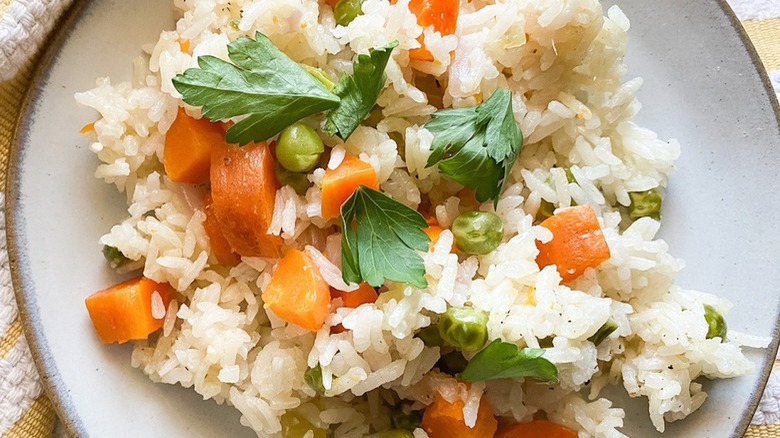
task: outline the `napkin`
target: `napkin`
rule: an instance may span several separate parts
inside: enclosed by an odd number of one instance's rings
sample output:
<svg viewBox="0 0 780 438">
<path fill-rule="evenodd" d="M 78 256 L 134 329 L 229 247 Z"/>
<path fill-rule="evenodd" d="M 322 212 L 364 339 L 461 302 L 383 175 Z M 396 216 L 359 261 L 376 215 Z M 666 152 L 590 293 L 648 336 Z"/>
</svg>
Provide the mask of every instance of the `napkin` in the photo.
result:
<svg viewBox="0 0 780 438">
<path fill-rule="evenodd" d="M 45 38 L 54 25 L 57 19 L 72 0 L 0 0 L 0 81 L 4 81 L 13 77 L 30 57 L 35 54 Z"/>
<path fill-rule="evenodd" d="M 21 325 L 12 289 L 5 233 L 5 220 L 0 222 L 0 436 L 17 437 L 44 437 L 50 435 L 55 418 L 50 402 L 43 393 L 42 385 L 37 371 L 32 359 Z M 0 210 L 4 209 L 4 195 L 0 193 Z"/>
<path fill-rule="evenodd" d="M 739 18 L 754 45 L 768 72 L 776 93 L 780 91 L 780 0 L 728 0 L 730 5 Z"/>
</svg>

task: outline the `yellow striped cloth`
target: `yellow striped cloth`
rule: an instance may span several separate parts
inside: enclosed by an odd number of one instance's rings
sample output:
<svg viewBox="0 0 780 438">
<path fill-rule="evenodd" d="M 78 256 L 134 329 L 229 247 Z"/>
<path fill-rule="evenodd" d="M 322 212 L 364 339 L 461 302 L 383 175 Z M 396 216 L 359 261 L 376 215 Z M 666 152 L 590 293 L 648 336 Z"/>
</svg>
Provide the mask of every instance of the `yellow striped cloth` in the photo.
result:
<svg viewBox="0 0 780 438">
<path fill-rule="evenodd" d="M 753 19 L 742 21 L 743 25 L 768 71 L 774 74 L 780 73 L 780 17 L 775 18 L 759 19 Z"/>
<path fill-rule="evenodd" d="M 43 392 L 41 383 L 31 359 L 15 304 L 10 282 L 6 283 L 1 280 L 8 278 L 8 260 L 6 252 L 4 227 L 0 232 L 0 249 L 4 254 L 0 255 L 0 371 L 6 363 L 13 367 L 13 372 L 0 372 L 0 389 L 7 392 L 0 394 L 0 436 L 7 437 L 42 438 L 51 436 L 56 417 L 52 405 Z M 28 86 L 32 68 L 28 62 L 14 78 L 0 85 L 0 163 L 0 208 L 4 197 L 1 195 L 5 190 L 5 178 L 8 162 L 8 153 L 14 128 L 24 93 Z M 24 378 L 19 379 L 20 373 Z"/>
<path fill-rule="evenodd" d="M 37 376 L 34 376 L 36 383 L 29 392 L 23 396 L 17 410 L 8 415 L 0 411 L 0 436 L 32 438 L 46 437 L 51 435 L 56 418 L 51 403 L 42 392 Z M 750 0 L 730 0 L 741 17 L 745 28 L 770 73 L 776 88 L 780 83 L 780 1 L 773 17 L 764 12 L 755 18 L 751 16 Z M 9 147 L 24 93 L 28 86 L 32 68 L 28 62 L 12 80 L 0 83 L 0 167 L 0 192 L 4 192 Z M 1 288 L 0 290 L 0 367 L 4 361 L 14 360 L 13 365 L 31 364 L 29 353 L 13 298 L 4 297 Z M 780 424 L 775 425 L 755 425 L 750 427 L 745 437 L 750 438 L 780 438 Z M 2 19 L 4 10 L 15 0 L 0 0 L 0 19 Z M 2 268 L 7 269 L 7 256 L 0 258 L 0 288 L 2 287 Z M 5 253 L 5 240 L 3 234 L 0 250 Z M 758 8 L 765 8 L 766 4 L 760 2 L 771 0 L 760 0 Z M 0 376 L 0 389 L 3 389 L 3 376 Z M 7 394 L 0 394 L 0 401 L 7 398 Z M 741 13 L 740 7 L 746 12 Z"/>
</svg>

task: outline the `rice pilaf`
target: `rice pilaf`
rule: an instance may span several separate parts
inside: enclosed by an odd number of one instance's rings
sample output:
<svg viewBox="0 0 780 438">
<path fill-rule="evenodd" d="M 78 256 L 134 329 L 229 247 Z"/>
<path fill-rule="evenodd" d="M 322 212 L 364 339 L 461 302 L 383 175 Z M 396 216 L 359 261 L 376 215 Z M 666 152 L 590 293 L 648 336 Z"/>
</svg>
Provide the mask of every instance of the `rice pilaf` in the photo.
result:
<svg viewBox="0 0 780 438">
<path fill-rule="evenodd" d="M 767 341 L 735 332 L 712 337 L 706 312 L 726 315 L 732 304 L 716 296 L 680 288 L 673 281 L 684 262 L 668 254 L 668 245 L 655 237 L 661 224 L 657 213 L 631 215 L 639 195 L 653 192 L 660 201 L 681 146 L 631 122 L 641 106 L 634 96 L 643 80 L 622 81 L 629 20 L 616 5 L 604 12 L 598 0 L 462 1 L 454 32 L 446 35 L 419 24 L 408 0 L 363 0 L 361 13 L 344 26 L 337 23 L 332 4 L 308 0 L 174 0 L 181 15 L 174 30 L 167 30 L 133 62 L 133 82 L 116 84 L 103 77 L 92 90 L 76 94 L 76 101 L 99 112 L 89 146 L 101 161 L 94 175 L 127 195 L 127 217 L 101 238 L 100 243 L 119 252 L 123 271 L 141 270 L 145 278 L 172 286 L 171 298 L 153 297 L 152 310 L 162 329 L 135 344 L 131 362 L 154 381 L 191 387 L 205 398 L 232 405 L 242 413 L 241 422 L 261 436 L 281 436 L 291 417 L 314 428 L 338 437 L 361 437 L 397 428 L 392 412 L 421 412 L 438 397 L 462 404 L 463 423 L 473 428 L 485 400 L 502 422 L 526 422 L 542 416 L 587 437 L 620 437 L 625 414 L 599 393 L 608 385 L 622 385 L 630 397 L 646 397 L 653 426 L 663 432 L 666 422 L 683 419 L 706 402 L 701 380 L 735 377 L 755 369 L 740 347 L 766 347 Z M 167 134 L 183 106 L 186 117 L 201 119 L 201 108 L 185 104 L 173 81 L 207 54 L 229 62 L 228 45 L 241 37 L 255 38 L 258 31 L 293 61 L 314 68 L 334 82 L 352 73 L 356 56 L 397 41 L 384 68 L 387 79 L 368 118 L 344 140 L 325 131 L 326 117 L 315 114 L 305 119 L 324 143 L 324 153 L 304 181 L 304 191 L 285 184 L 276 191 L 268 233 L 278 236 L 285 252 L 298 250 L 314 264 L 330 289 L 344 291 L 353 288 L 343 277 L 341 221 L 323 214 L 323 178 L 352 156 L 373 168 L 380 191 L 402 204 L 426 214 L 442 230 L 428 252 L 420 252 L 426 286 L 386 280 L 374 300 L 352 308 L 335 294 L 322 326 L 314 331 L 286 321 L 265 306 L 263 300 L 280 258 L 243 255 L 234 267 L 219 262 L 206 228 L 208 184 L 172 182 L 163 165 Z M 496 200 L 479 201 L 437 165 L 428 166 L 437 134 L 425 125 L 442 108 L 469 108 L 483 103 L 497 90 L 509 90 L 511 112 L 525 140 Z M 441 323 L 448 309 L 464 307 L 484 313 L 487 342 L 497 340 L 523 348 L 539 349 L 557 371 L 557 384 L 530 378 L 505 378 L 465 383 L 444 370 L 442 359 L 453 345 L 425 343 L 420 333 Z M 555 266 L 538 266 L 539 246 L 555 237 L 540 220 L 576 206 L 591 206 L 608 249 L 609 259 L 565 282 Z M 496 249 L 477 255 L 455 251 L 454 221 L 467 211 L 492 212 L 500 218 L 503 232 Z M 594 337 L 608 322 L 614 326 L 598 343 Z M 422 40 L 430 58 L 412 55 Z M 312 387 L 310 372 L 318 369 L 321 388 Z M 429 434 L 412 424 L 408 432 L 419 438 Z M 464 360 L 473 360 L 477 351 L 462 351 Z"/>
</svg>

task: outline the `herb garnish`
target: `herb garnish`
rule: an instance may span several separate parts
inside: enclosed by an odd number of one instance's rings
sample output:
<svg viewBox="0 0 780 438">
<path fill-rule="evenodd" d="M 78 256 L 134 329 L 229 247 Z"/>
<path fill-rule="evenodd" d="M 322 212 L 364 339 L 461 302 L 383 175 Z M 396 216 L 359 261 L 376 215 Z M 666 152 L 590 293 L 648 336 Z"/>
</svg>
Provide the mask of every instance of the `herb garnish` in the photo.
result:
<svg viewBox="0 0 780 438">
<path fill-rule="evenodd" d="M 540 381 L 556 383 L 558 379 L 558 374 L 556 366 L 548 360 L 541 357 L 546 350 L 535 348 L 527 348 L 519 349 L 515 344 L 506 342 L 496 339 L 473 357 L 460 375 L 461 379 L 470 382 L 482 381 L 494 379 L 524 377 L 530 377 Z"/>
<path fill-rule="evenodd" d="M 434 113 L 425 127 L 435 135 L 432 144 L 432 153 L 427 162 L 427 168 L 437 164 L 442 172 L 458 182 L 475 190 L 476 199 L 481 202 L 492 198 L 496 204 L 505 181 L 517 157 L 523 142 L 522 133 L 513 116 L 511 94 L 507 89 L 497 89 L 486 101 L 474 107 L 440 110 Z"/>
<path fill-rule="evenodd" d="M 187 104 L 202 107 L 202 115 L 213 121 L 240 116 L 247 116 L 229 128 L 225 139 L 231 143 L 245 144 L 249 142 L 266 140 L 300 119 L 323 111 L 332 110 L 328 117 L 327 130 L 346 140 L 374 105 L 385 83 L 384 70 L 392 50 L 398 43 L 394 42 L 382 48 L 369 50 L 369 55 L 358 55 L 354 65 L 354 74 L 343 76 L 332 92 L 316 77 L 281 51 L 263 33 L 257 32 L 254 39 L 242 37 L 228 44 L 228 55 L 232 63 L 210 55 L 198 57 L 198 68 L 191 68 L 173 78 L 173 85 Z"/>
<path fill-rule="evenodd" d="M 331 135 L 336 135 L 345 140 L 359 126 L 361 122 L 369 113 L 374 106 L 378 97 L 384 86 L 386 77 L 385 69 L 391 53 L 399 42 L 395 41 L 383 47 L 370 50 L 368 55 L 358 54 L 353 64 L 353 75 L 344 74 L 332 91 L 342 99 L 339 106 L 328 114 L 328 119 L 324 129 Z"/>
<path fill-rule="evenodd" d="M 228 129 L 226 136 L 227 142 L 243 144 L 253 141 L 262 141 L 276 134 L 284 128 L 306 116 L 337 107 L 340 101 L 339 97 L 328 91 L 322 83 L 282 52 L 263 33 L 257 32 L 254 39 L 242 37 L 228 44 L 228 55 L 233 64 L 213 56 L 207 55 L 198 57 L 199 68 L 191 68 L 173 78 L 173 83 L 187 104 L 202 107 L 203 115 L 211 120 L 225 119 L 243 115 L 249 115 Z"/>
<path fill-rule="evenodd" d="M 341 207 L 342 227 L 341 251 L 343 278 L 346 283 L 357 283 L 364 281 L 375 287 L 381 286 L 385 279 L 411 284 L 418 287 L 427 287 L 427 282 L 424 277 L 425 269 L 422 258 L 416 251 L 427 251 L 429 239 L 423 231 L 428 225 L 420 213 L 376 190 L 360 185 Z"/>
</svg>

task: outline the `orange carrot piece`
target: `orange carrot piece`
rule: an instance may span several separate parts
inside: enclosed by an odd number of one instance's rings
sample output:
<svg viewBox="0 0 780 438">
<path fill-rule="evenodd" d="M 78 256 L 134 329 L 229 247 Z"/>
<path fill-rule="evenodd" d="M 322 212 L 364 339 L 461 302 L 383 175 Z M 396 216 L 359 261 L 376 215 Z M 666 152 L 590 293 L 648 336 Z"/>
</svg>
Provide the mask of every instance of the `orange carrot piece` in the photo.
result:
<svg viewBox="0 0 780 438">
<path fill-rule="evenodd" d="M 331 297 L 334 298 L 340 297 L 342 299 L 344 307 L 352 308 L 356 308 L 363 304 L 375 302 L 378 297 L 377 291 L 366 282 L 362 282 L 356 290 L 348 292 L 331 288 Z"/>
<path fill-rule="evenodd" d="M 577 432 L 565 426 L 546 420 L 532 420 L 534 421 L 523 423 L 516 423 L 499 427 L 498 431 L 494 438 L 577 438 Z"/>
<path fill-rule="evenodd" d="M 482 397 L 479 407 L 476 422 L 473 428 L 468 427 L 465 423 L 463 412 L 464 402 L 457 398 L 452 404 L 445 400 L 437 390 L 433 403 L 425 409 L 420 427 L 427 433 L 430 438 L 472 438 L 493 437 L 497 427 L 497 421 L 493 414 L 492 407 L 486 398 Z"/>
<path fill-rule="evenodd" d="M 223 133 L 226 134 L 229 128 L 233 126 L 234 122 L 229 120 L 227 121 L 221 121 L 217 122 L 220 127 L 221 128 Z"/>
<path fill-rule="evenodd" d="M 179 43 L 180 49 L 183 52 L 188 52 L 190 48 L 190 40 L 188 39 L 182 39 L 180 38 L 176 41 Z"/>
<path fill-rule="evenodd" d="M 376 173 L 371 165 L 361 160 L 353 155 L 347 154 L 339 166 L 335 169 L 327 169 L 321 181 L 322 193 L 321 205 L 323 218 L 330 218 L 339 216 L 341 206 L 352 194 L 356 188 L 362 185 L 375 189 L 379 189 L 379 185 Z"/>
<path fill-rule="evenodd" d="M 410 0 L 408 8 L 411 12 L 416 15 L 418 25 L 425 27 L 431 26 L 443 36 L 452 35 L 455 31 L 458 19 L 460 0 Z M 425 47 L 423 34 L 417 39 L 421 44 L 420 48 L 411 49 L 409 53 L 411 59 L 430 61 L 434 59 L 431 53 Z"/>
<path fill-rule="evenodd" d="M 331 8 L 335 8 L 335 6 L 338 2 L 338 0 L 325 0 L 325 3 L 329 5 Z"/>
<path fill-rule="evenodd" d="M 184 109 L 180 107 L 176 118 L 167 133 L 165 138 L 163 159 L 166 172 L 171 181 L 198 184 L 208 182 L 212 147 L 216 144 L 225 144 L 225 136 L 219 124 L 210 122 L 207 118 L 195 119 L 187 115 Z"/>
<path fill-rule="evenodd" d="M 145 339 L 152 333 L 162 327 L 164 318 L 156 319 L 152 313 L 152 301 L 155 291 L 159 294 L 163 304 L 166 309 L 173 295 L 173 288 L 166 283 L 157 283 L 145 277 L 137 277 L 97 292 L 85 299 L 85 303 L 92 322 L 102 342 L 107 343 L 117 342 L 122 343 L 132 340 Z"/>
<path fill-rule="evenodd" d="M 295 249 L 290 249 L 280 261 L 262 295 L 265 306 L 274 312 L 279 318 L 312 331 L 317 331 L 323 324 L 330 311 L 330 303 L 331 299 L 329 286 L 320 273 L 318 267 L 305 252 Z"/>
<path fill-rule="evenodd" d="M 212 148 L 211 165 L 211 191 L 215 215 L 226 240 L 236 253 L 243 256 L 281 257 L 282 238 L 267 233 L 273 216 L 276 191 L 279 187 L 274 172 L 274 162 L 269 147 L 265 142 L 248 144 L 241 147 L 223 141 Z"/>
<path fill-rule="evenodd" d="M 228 266 L 236 266 L 240 261 L 240 256 L 234 252 L 224 235 L 220 226 L 215 212 L 212 198 L 210 193 L 204 198 L 203 210 L 206 216 L 203 225 L 206 233 L 209 239 L 210 245 L 212 252 L 219 263 Z"/>
<path fill-rule="evenodd" d="M 596 267 L 610 258 L 610 251 L 592 207 L 588 205 L 581 205 L 564 210 L 543 221 L 540 225 L 552 231 L 553 236 L 552 240 L 546 243 L 537 242 L 537 247 L 539 251 L 536 261 L 540 269 L 546 266 L 555 265 L 564 282 L 572 280 L 582 274 L 589 267 Z"/>
<path fill-rule="evenodd" d="M 89 132 L 94 131 L 94 121 L 93 123 L 89 123 L 85 125 L 81 128 L 79 132 L 82 134 L 85 134 Z"/>
<path fill-rule="evenodd" d="M 438 240 L 441 234 L 444 230 L 443 228 L 437 225 L 431 225 L 423 230 L 430 240 L 429 245 L 429 251 L 433 249 L 434 246 Z"/>
</svg>

